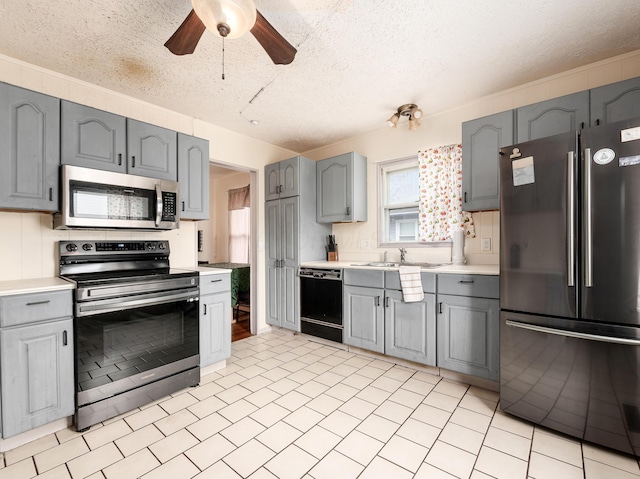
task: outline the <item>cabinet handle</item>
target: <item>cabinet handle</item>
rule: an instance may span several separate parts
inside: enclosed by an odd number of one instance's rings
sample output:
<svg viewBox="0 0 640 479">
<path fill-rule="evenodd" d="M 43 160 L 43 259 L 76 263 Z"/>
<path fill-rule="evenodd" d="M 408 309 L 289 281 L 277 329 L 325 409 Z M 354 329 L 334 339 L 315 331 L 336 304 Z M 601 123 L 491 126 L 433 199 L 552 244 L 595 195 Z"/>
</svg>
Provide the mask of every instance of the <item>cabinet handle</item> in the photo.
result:
<svg viewBox="0 0 640 479">
<path fill-rule="evenodd" d="M 223 280 L 219 279 L 215 279 L 210 281 L 213 283 L 220 282 Z"/>
<path fill-rule="evenodd" d="M 68 342 L 67 332 L 65 329 L 63 332 L 63 346 L 67 346 Z"/>
<path fill-rule="evenodd" d="M 132 155 L 132 168 L 135 168 L 135 157 L 136 156 Z"/>
<path fill-rule="evenodd" d="M 184 213 L 185 209 L 185 203 L 184 201 L 180 202 L 182 203 L 182 210 Z"/>
<path fill-rule="evenodd" d="M 463 284 L 470 284 L 474 283 L 474 280 L 461 280 L 459 281 L 458 282 L 458 283 Z"/>
<path fill-rule="evenodd" d="M 599 126 L 600 124 L 600 119 L 596 119 L 596 126 Z"/>
<path fill-rule="evenodd" d="M 439 314 L 442 314 L 442 302 L 439 302 Z"/>
<path fill-rule="evenodd" d="M 207 307 L 206 303 L 204 304 L 203 305 L 204 308 L 203 315 L 207 315 Z"/>
<path fill-rule="evenodd" d="M 31 306 L 38 305 L 46 304 L 50 303 L 50 300 L 44 300 L 42 301 L 32 302 L 26 303 L 27 306 Z"/>
<path fill-rule="evenodd" d="M 464 203 L 467 203 L 467 192 L 464 192 Z"/>
<path fill-rule="evenodd" d="M 350 214 L 350 208 L 351 207 L 347 206 L 346 211 L 346 215 L 349 216 Z"/>
<path fill-rule="evenodd" d="M 51 186 L 49 189 L 49 201 L 53 201 L 53 189 Z"/>
<path fill-rule="evenodd" d="M 118 156 L 118 165 L 121 166 L 122 164 L 122 153 L 119 153 Z"/>
<path fill-rule="evenodd" d="M 376 296 L 376 306 L 380 306 L 380 296 Z"/>
<path fill-rule="evenodd" d="M 387 307 L 389 307 L 389 299 L 391 299 L 387 296 L 385 299 L 385 307 L 389 308 Z"/>
</svg>

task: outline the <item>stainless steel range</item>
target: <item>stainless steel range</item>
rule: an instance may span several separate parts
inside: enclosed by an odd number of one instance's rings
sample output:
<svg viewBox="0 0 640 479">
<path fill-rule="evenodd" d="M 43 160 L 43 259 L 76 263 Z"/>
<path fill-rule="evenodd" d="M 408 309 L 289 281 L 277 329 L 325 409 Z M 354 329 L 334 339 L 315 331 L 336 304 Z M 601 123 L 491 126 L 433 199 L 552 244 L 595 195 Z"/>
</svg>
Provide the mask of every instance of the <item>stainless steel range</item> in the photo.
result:
<svg viewBox="0 0 640 479">
<path fill-rule="evenodd" d="M 74 307 L 74 328 L 76 367 L 76 404 L 75 425 L 79 431 L 186 387 L 198 385 L 200 379 L 199 358 L 199 280 L 197 272 L 169 268 L 169 241 L 164 241 L 59 241 L 60 276 L 76 284 Z"/>
</svg>

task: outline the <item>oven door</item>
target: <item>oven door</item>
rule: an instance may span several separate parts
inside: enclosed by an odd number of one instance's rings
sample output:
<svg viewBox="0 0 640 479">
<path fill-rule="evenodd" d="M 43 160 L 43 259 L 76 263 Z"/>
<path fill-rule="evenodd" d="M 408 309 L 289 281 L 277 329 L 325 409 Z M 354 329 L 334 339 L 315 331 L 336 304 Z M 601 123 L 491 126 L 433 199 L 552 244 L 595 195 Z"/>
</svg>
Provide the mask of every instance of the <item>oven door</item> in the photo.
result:
<svg viewBox="0 0 640 479">
<path fill-rule="evenodd" d="M 300 300 L 301 322 L 301 332 L 314 336 L 341 343 L 343 339 L 342 297 L 342 281 L 338 280 L 304 277 L 300 277 Z"/>
<path fill-rule="evenodd" d="M 109 309 L 105 312 L 75 317 L 76 377 L 77 408 L 107 398 L 197 367 L 199 363 L 199 319 L 198 292 L 188 294 L 183 293 L 184 299 L 157 303 L 136 299 L 143 305 L 115 311 Z M 136 300 L 121 298 L 121 304 Z"/>
</svg>

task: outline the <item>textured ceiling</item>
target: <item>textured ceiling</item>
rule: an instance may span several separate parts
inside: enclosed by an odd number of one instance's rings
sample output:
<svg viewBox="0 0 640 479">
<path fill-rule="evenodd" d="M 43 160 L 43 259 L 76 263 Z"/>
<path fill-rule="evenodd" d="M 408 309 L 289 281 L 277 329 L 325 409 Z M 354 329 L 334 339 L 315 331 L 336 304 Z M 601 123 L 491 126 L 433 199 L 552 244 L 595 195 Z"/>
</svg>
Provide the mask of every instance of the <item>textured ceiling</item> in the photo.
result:
<svg viewBox="0 0 640 479">
<path fill-rule="evenodd" d="M 0 53 L 58 72 L 293 150 L 302 152 L 383 127 L 385 121 L 400 104 L 416 102 L 428 116 L 472 99 L 640 48 L 640 2 L 636 0 L 405 0 L 254 0 L 258 9 L 299 52 L 292 64 L 275 66 L 251 34 L 225 42 L 225 80 L 221 79 L 222 40 L 207 30 L 193 55 L 174 56 L 163 45 L 192 8 L 189 0 L 3 0 L 0 4 Z"/>
</svg>

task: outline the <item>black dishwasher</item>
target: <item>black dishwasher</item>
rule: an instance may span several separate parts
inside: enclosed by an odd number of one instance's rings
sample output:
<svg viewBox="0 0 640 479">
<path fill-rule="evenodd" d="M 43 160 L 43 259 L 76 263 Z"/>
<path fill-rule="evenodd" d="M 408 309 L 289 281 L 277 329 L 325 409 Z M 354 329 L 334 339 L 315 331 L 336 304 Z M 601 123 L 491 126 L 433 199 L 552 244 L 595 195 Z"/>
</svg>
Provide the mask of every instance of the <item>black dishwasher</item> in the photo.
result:
<svg viewBox="0 0 640 479">
<path fill-rule="evenodd" d="M 324 269 L 303 267 L 299 269 L 300 287 L 301 332 L 306 334 L 341 343 L 343 339 L 343 330 L 342 307 L 343 302 L 342 289 L 342 269 Z"/>
</svg>

